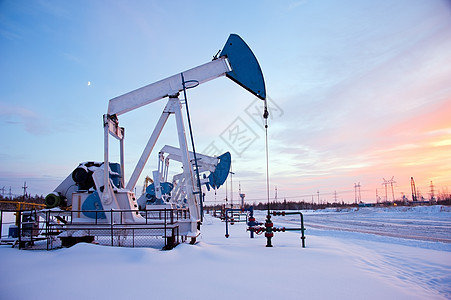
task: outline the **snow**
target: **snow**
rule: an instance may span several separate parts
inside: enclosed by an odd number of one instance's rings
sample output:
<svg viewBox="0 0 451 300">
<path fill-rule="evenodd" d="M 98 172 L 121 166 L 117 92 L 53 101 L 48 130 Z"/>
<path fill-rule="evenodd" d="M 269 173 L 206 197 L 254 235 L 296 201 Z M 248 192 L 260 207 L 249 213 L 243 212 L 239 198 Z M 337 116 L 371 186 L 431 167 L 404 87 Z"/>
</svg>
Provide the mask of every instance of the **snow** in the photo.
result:
<svg viewBox="0 0 451 300">
<path fill-rule="evenodd" d="M 310 226 L 315 228 L 330 229 L 375 234 L 383 236 L 399 237 L 417 240 L 428 241 L 439 241 L 447 243 L 451 243 L 451 236 L 450 232 L 451 224 L 451 207 L 437 205 L 436 206 L 398 207 L 391 207 L 348 209 L 343 210 L 335 209 L 331 209 L 319 211 L 312 211 L 306 212 Z"/>
<path fill-rule="evenodd" d="M 72 247 L 50 251 L 30 251 L 13 249 L 9 246 L 0 246 L 0 290 L 2 299 L 50 299 L 54 298 L 75 299 L 136 299 L 140 298 L 161 299 L 395 299 L 451 299 L 451 250 L 449 222 L 451 213 L 448 207 L 403 208 L 390 209 L 372 208 L 343 211 L 336 210 L 306 211 L 304 215 L 306 231 L 306 248 L 301 247 L 300 233 L 296 232 L 275 233 L 273 248 L 265 248 L 266 240 L 262 235 L 250 240 L 245 223 L 237 223 L 229 228 L 230 238 L 225 239 L 225 225 L 220 220 L 206 215 L 201 235 L 196 245 L 182 244 L 169 251 L 146 248 L 122 248 L 101 246 L 92 244 L 78 244 Z M 446 232 L 438 235 L 446 241 L 417 239 L 411 237 L 402 237 L 405 231 L 398 231 L 396 236 L 363 232 L 367 221 L 382 222 L 391 220 L 391 224 L 408 226 L 407 221 L 414 218 L 421 221 L 424 228 L 439 226 L 447 227 Z M 275 226 L 299 226 L 295 216 L 273 217 Z M 348 230 L 336 230 L 334 222 L 338 220 Z M 257 221 L 264 221 L 265 212 L 256 212 Z M 325 226 L 313 227 L 309 224 Z"/>
</svg>

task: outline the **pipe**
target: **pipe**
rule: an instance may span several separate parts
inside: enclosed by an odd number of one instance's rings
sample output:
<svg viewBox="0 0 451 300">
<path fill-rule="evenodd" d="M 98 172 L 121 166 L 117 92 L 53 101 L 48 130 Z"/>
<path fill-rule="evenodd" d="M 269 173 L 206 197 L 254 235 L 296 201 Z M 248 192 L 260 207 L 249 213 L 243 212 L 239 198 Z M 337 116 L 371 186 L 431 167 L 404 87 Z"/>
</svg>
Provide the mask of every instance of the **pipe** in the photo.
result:
<svg viewBox="0 0 451 300">
<path fill-rule="evenodd" d="M 305 248 L 305 233 L 304 235 L 305 230 L 303 218 L 303 214 L 300 212 L 284 212 L 286 211 L 279 212 L 273 211 L 273 215 L 276 216 L 278 216 L 283 215 L 281 216 L 290 215 L 294 215 L 298 214 L 300 215 L 301 223 L 301 228 L 285 228 L 286 231 L 295 231 L 300 230 L 301 232 L 302 248 Z"/>
<path fill-rule="evenodd" d="M 226 209 L 225 212 L 226 231 L 225 237 L 227 238 L 229 237 L 228 226 L 228 214 L 229 210 L 231 212 L 237 211 L 238 212 L 249 212 L 250 217 L 248 218 L 252 217 L 253 219 L 253 207 L 251 206 L 250 208 L 240 209 Z M 253 238 L 253 233 L 251 230 L 251 238 Z M 238 221 L 232 221 L 235 222 L 240 222 Z M 246 223 L 249 225 L 249 222 Z M 256 223 L 255 225 L 257 225 Z M 255 219 L 254 220 L 255 222 Z"/>
</svg>

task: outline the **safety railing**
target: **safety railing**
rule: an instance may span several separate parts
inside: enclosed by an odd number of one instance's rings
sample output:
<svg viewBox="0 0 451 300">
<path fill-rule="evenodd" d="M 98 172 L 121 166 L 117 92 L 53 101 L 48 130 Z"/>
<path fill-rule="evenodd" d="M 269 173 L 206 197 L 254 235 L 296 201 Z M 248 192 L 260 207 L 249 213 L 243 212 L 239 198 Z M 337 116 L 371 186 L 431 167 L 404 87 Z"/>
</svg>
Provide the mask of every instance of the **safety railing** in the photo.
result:
<svg viewBox="0 0 451 300">
<path fill-rule="evenodd" d="M 65 224 L 84 223 L 92 223 L 96 225 L 100 224 L 111 223 L 118 225 L 129 224 L 133 218 L 132 215 L 139 216 L 143 218 L 141 223 L 149 225 L 158 224 L 162 221 L 165 223 L 172 224 L 180 220 L 185 220 L 190 218 L 189 209 L 148 209 L 144 210 L 73 210 L 69 211 L 59 210 L 43 210 L 52 217 L 58 218 L 62 222 Z M 110 222 L 107 221 L 109 218 Z"/>
<path fill-rule="evenodd" d="M 275 211 L 271 212 L 269 210 L 264 224 L 262 223 L 256 224 L 255 221 L 252 225 L 249 221 L 248 226 L 249 224 L 248 230 L 257 234 L 261 234 L 264 233 L 267 240 L 266 247 L 272 247 L 272 239 L 274 235 L 274 232 L 299 231 L 301 232 L 302 248 L 305 248 L 305 233 L 304 220 L 302 212 L 295 212 Z M 271 215 L 275 216 L 300 215 L 300 227 L 291 228 L 289 227 L 274 227 L 273 221 L 271 219 Z M 257 226 L 261 224 L 265 226 Z"/>
<path fill-rule="evenodd" d="M 166 249 L 170 249 L 176 246 L 182 238 L 177 221 L 189 219 L 190 215 L 187 209 L 156 209 L 142 211 L 128 210 L 92 211 L 30 210 L 8 211 L 9 214 L 16 214 L 15 222 L 10 221 L 5 223 L 3 217 L 4 211 L 0 211 L 0 224 L 1 242 L 16 245 L 21 249 L 44 249 L 48 250 L 61 247 L 74 245 L 79 242 L 91 242 L 96 244 L 127 247 L 148 247 Z M 130 222 L 130 214 L 139 214 L 143 218 L 138 222 Z M 86 213 L 94 218 L 80 218 Z M 9 225 L 8 235 L 3 234 Z"/>
</svg>

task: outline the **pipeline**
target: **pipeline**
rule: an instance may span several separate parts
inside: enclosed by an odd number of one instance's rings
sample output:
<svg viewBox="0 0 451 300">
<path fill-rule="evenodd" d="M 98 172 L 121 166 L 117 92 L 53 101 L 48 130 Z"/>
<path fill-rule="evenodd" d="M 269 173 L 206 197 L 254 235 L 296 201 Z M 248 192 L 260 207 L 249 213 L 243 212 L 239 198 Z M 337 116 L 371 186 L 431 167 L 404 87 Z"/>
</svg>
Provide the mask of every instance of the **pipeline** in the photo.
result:
<svg viewBox="0 0 451 300">
<path fill-rule="evenodd" d="M 274 235 L 274 232 L 298 231 L 301 231 L 302 248 L 305 248 L 305 230 L 303 218 L 303 214 L 300 212 L 287 212 L 283 211 L 281 212 L 273 211 L 271 214 L 271 212 L 266 216 L 266 220 L 264 226 L 249 226 L 248 230 L 257 234 L 262 234 L 264 231 L 267 242 L 266 247 L 272 247 L 272 239 Z M 300 215 L 301 227 L 299 228 L 276 227 L 275 228 L 271 219 L 271 215 L 276 216 L 296 215 L 298 214 Z"/>
<path fill-rule="evenodd" d="M 254 226 L 260 224 L 256 222 L 254 217 L 253 216 L 253 206 L 252 206 L 248 208 L 236 209 L 226 209 L 225 212 L 226 232 L 225 236 L 227 239 L 230 235 L 229 234 L 228 226 L 229 220 L 228 213 L 231 212 L 242 212 L 240 213 L 248 212 L 247 221 L 246 221 L 249 227 L 251 223 L 253 227 Z M 233 223 L 236 222 L 240 222 L 235 220 L 234 221 L 233 215 L 230 221 L 231 225 L 235 224 Z M 251 230 L 250 237 L 250 239 L 254 237 L 253 233 Z"/>
<path fill-rule="evenodd" d="M 294 215 L 298 214 L 300 215 L 301 227 L 299 228 L 287 228 L 283 227 L 284 229 L 284 231 L 296 231 L 300 230 L 301 232 L 302 248 L 305 248 L 305 233 L 304 235 L 305 230 L 304 223 L 303 214 L 300 212 L 284 212 L 286 211 L 278 212 L 274 211 L 273 214 L 273 216 L 277 216 Z"/>
</svg>

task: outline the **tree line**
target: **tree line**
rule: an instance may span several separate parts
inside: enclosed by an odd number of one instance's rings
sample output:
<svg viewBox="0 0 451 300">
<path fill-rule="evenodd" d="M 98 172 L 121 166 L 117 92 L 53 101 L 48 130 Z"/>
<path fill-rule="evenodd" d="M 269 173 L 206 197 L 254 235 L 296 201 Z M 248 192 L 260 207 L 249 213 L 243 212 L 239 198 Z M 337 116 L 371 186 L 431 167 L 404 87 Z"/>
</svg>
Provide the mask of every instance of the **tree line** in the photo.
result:
<svg viewBox="0 0 451 300">
<path fill-rule="evenodd" d="M 9 198 L 11 197 L 5 197 L 2 195 L 0 195 L 0 209 L 3 210 L 16 210 L 18 207 L 17 202 L 25 203 L 40 204 L 45 204 L 45 199 L 42 195 L 38 195 L 36 194 L 35 196 L 29 195 L 16 196 Z"/>
<path fill-rule="evenodd" d="M 313 210 L 329 208 L 346 208 L 357 207 L 360 205 L 356 203 L 334 202 L 327 202 L 319 203 L 300 201 L 289 201 L 285 200 L 281 202 L 273 201 L 269 203 L 269 210 Z M 424 201 L 423 205 L 451 205 L 451 195 L 443 196 L 437 198 L 437 200 L 428 202 Z M 385 201 L 374 205 L 377 206 L 383 206 L 387 207 L 390 206 L 417 205 L 410 202 L 406 202 L 401 200 L 397 200 L 395 201 Z M 245 208 L 249 208 L 251 205 L 256 210 L 268 210 L 268 203 L 262 202 L 251 204 L 245 204 Z M 210 210 L 218 210 L 224 208 L 225 204 L 217 204 L 215 205 L 205 205 L 203 209 Z M 232 208 L 229 204 L 226 208 Z M 233 208 L 239 208 L 234 206 Z"/>
</svg>

